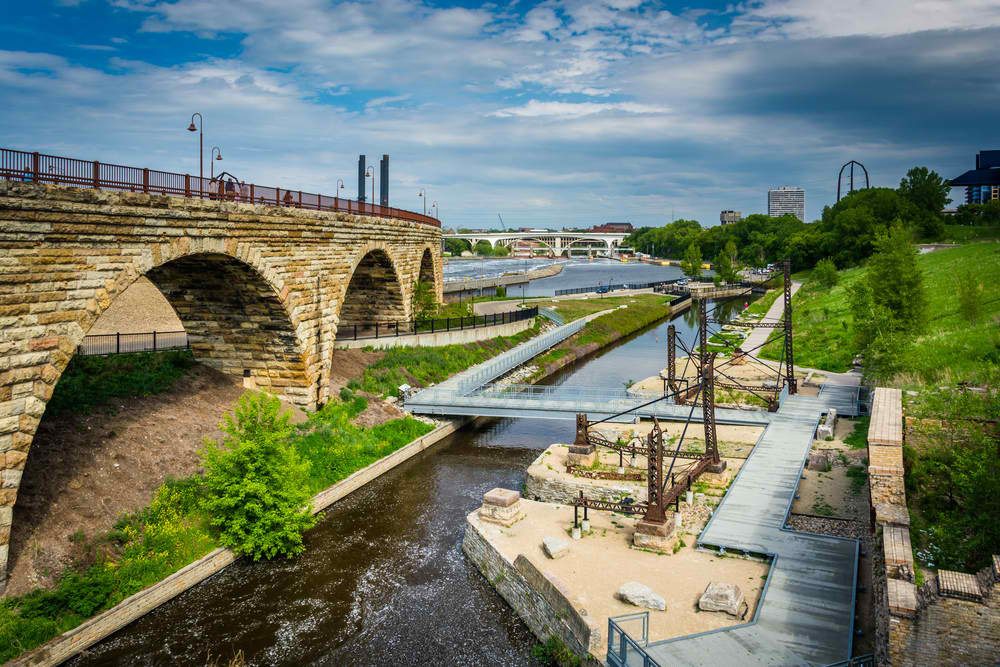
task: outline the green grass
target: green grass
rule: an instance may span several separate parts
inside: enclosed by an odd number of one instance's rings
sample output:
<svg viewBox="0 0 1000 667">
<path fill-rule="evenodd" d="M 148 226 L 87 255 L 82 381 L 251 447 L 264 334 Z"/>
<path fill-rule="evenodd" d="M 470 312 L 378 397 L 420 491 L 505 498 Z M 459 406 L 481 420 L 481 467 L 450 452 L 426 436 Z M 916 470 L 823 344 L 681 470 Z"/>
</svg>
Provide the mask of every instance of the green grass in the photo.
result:
<svg viewBox="0 0 1000 667">
<path fill-rule="evenodd" d="M 754 300 L 744 312 L 748 315 L 759 318 L 764 316 L 777 298 L 783 294 L 783 280 L 779 278 L 776 282 L 779 283 L 777 287 L 768 291 L 758 299 Z"/>
<path fill-rule="evenodd" d="M 945 231 L 941 242 L 950 243 L 964 243 L 977 240 L 995 240 L 1000 239 L 1000 227 L 990 226 L 945 225 Z"/>
<path fill-rule="evenodd" d="M 602 297 L 598 296 L 585 299 L 573 299 L 542 301 L 536 304 L 540 307 L 547 307 L 551 308 L 561 315 L 565 321 L 569 322 L 594 313 L 624 305 L 637 305 L 644 308 L 647 304 L 661 305 L 671 302 L 675 297 L 650 294 L 642 294 L 626 297 Z"/>
<path fill-rule="evenodd" d="M 124 354 L 105 356 L 75 356 L 64 371 L 46 408 L 47 414 L 84 413 L 118 398 L 153 395 L 167 391 L 196 363 L 189 350 L 173 351 Z"/>
<path fill-rule="evenodd" d="M 916 260 L 923 273 L 928 304 L 924 331 L 915 338 L 904 355 L 903 366 L 907 371 L 892 384 L 907 387 L 940 382 L 981 382 L 985 367 L 1000 363 L 1000 329 L 996 324 L 1000 312 L 1000 242 L 971 244 L 921 255 Z M 863 277 L 865 269 L 861 267 L 840 272 L 840 282 L 830 290 L 814 288 L 806 284 L 795 296 L 793 302 L 793 322 L 795 337 L 795 362 L 801 366 L 841 372 L 848 370 L 856 351 L 853 344 L 852 321 L 847 298 L 847 286 Z M 960 317 L 955 297 L 956 273 L 966 270 L 974 270 L 984 286 L 983 315 L 977 324 L 971 324 Z M 764 349 L 764 357 L 780 359 L 781 347 L 775 340 Z"/>
<path fill-rule="evenodd" d="M 868 445 L 867 437 L 870 421 L 870 417 L 862 417 L 857 420 L 851 433 L 842 440 L 851 449 L 865 449 Z"/>
<path fill-rule="evenodd" d="M 537 335 L 540 326 L 536 323 L 533 327 L 512 336 L 495 338 L 479 342 L 435 347 L 398 347 L 388 349 L 380 360 L 368 366 L 362 378 L 348 383 L 351 389 L 364 391 L 379 396 L 395 396 L 401 384 L 423 387 L 439 382 L 458 372 L 484 361 Z"/>
<path fill-rule="evenodd" d="M 149 507 L 121 519 L 112 531 L 86 543 L 79 539 L 77 559 L 64 571 L 53 590 L 37 590 L 23 596 L 0 601 L 0 662 L 4 662 L 80 624 L 91 616 L 117 604 L 129 596 L 161 580 L 219 546 L 217 536 L 201 506 L 202 480 L 200 474 L 180 480 L 167 481 L 156 493 Z M 344 391 L 341 401 L 331 401 L 297 428 L 295 438 L 302 456 L 310 462 L 309 491 L 314 494 L 432 430 L 432 426 L 407 416 L 367 429 L 355 425 L 350 421 L 367 407 L 367 400 Z"/>
<path fill-rule="evenodd" d="M 631 297 L 581 300 L 570 302 L 574 305 L 565 312 L 562 307 L 568 302 L 561 302 L 559 311 L 568 321 L 609 308 L 616 308 L 613 311 L 588 322 L 583 330 L 536 358 L 532 363 L 540 368 L 535 377 L 543 375 L 547 366 L 581 347 L 594 344 L 601 347 L 639 330 L 669 315 L 669 303 L 673 299 L 659 295 L 645 294 Z M 626 304 L 628 308 L 620 309 L 616 306 Z"/>
</svg>

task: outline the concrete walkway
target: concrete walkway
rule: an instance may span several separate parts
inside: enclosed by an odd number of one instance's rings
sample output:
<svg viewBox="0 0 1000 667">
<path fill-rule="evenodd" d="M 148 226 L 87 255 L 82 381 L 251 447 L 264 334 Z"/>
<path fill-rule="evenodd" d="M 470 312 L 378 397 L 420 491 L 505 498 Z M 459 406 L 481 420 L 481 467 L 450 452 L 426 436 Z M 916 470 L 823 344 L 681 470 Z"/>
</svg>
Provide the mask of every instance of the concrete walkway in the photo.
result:
<svg viewBox="0 0 1000 667">
<path fill-rule="evenodd" d="M 848 659 L 851 655 L 858 551 L 858 541 L 791 531 L 783 528 L 821 415 L 831 403 L 849 401 L 854 389 L 837 385 L 829 387 L 825 397 L 790 396 L 783 402 L 700 537 L 699 545 L 725 548 L 730 554 L 748 552 L 773 556 L 772 567 L 753 621 L 744 625 L 649 644 L 645 651 L 660 665 L 827 665 Z"/>
<path fill-rule="evenodd" d="M 741 347 L 745 350 L 753 350 L 759 346 L 763 345 L 773 331 L 773 329 L 765 328 L 754 328 Z M 766 323 L 771 322 L 778 322 L 782 321 L 784 306 L 783 299 L 779 294 L 779 298 L 775 300 L 763 317 L 761 321 Z M 791 290 L 793 296 L 800 288 L 802 284 L 793 280 Z M 754 356 L 759 356 L 759 350 L 753 352 Z"/>
</svg>

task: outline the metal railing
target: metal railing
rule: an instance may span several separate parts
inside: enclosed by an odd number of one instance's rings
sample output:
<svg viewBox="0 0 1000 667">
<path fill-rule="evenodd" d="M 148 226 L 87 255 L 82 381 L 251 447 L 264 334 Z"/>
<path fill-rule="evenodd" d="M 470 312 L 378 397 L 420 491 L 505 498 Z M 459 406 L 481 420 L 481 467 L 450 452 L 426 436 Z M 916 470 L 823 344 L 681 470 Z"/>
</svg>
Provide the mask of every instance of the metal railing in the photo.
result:
<svg viewBox="0 0 1000 667">
<path fill-rule="evenodd" d="M 341 340 L 360 340 L 413 335 L 424 333 L 438 333 L 496 326 L 530 319 L 538 316 L 538 307 L 532 307 L 499 313 L 458 317 L 438 318 L 400 322 L 376 322 L 349 324 L 339 327 L 337 338 Z"/>
<path fill-rule="evenodd" d="M 87 335 L 78 347 L 78 354 L 91 356 L 179 349 L 185 349 L 190 346 L 186 331 L 174 331 L 162 332 L 154 331 L 139 333 L 119 333 Z"/>
<path fill-rule="evenodd" d="M 569 385 L 541 385 L 511 383 L 500 385 L 489 385 L 476 392 L 476 396 L 483 396 L 503 398 L 558 398 L 568 400 L 600 400 L 609 402 L 620 401 L 631 401 L 655 398 L 663 395 L 663 391 L 656 391 L 648 390 L 640 391 L 621 388 L 588 387 Z"/>
<path fill-rule="evenodd" d="M 631 290 L 636 289 L 646 289 L 660 287 L 676 283 L 679 279 L 671 280 L 641 283 L 615 284 L 610 284 L 555 290 L 553 295 L 558 296 L 586 293 L 619 291 L 627 289 Z"/>
<path fill-rule="evenodd" d="M 608 643 L 607 662 L 612 667 L 659 667 L 659 663 L 647 654 L 644 648 L 648 644 L 649 612 L 641 612 L 608 618 Z M 621 626 L 625 623 L 633 623 L 637 621 L 641 623 L 641 632 L 638 639 L 632 638 Z"/>
<path fill-rule="evenodd" d="M 185 174 L 112 164 L 10 149 L 0 149 L 0 179 L 36 183 L 49 183 L 76 187 L 145 193 L 246 203 L 348 213 L 400 219 L 440 227 L 440 221 L 432 217 L 411 211 L 338 197 L 241 182 L 232 190 L 227 190 L 226 182 Z"/>
</svg>

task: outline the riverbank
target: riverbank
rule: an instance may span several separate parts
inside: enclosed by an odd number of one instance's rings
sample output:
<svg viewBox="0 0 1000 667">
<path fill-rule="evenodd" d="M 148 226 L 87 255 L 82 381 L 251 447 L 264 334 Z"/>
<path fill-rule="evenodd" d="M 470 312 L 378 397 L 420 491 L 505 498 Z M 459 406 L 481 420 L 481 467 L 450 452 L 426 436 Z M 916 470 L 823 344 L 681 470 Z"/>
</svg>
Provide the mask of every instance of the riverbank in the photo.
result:
<svg viewBox="0 0 1000 667">
<path fill-rule="evenodd" d="M 421 369 L 419 363 L 415 368 L 405 368 L 411 379 L 417 380 L 418 376 L 411 371 L 415 371 L 426 381 L 431 382 L 430 378 L 440 377 L 447 372 L 450 367 L 456 367 L 460 366 L 465 367 L 474 363 L 474 359 L 484 355 L 488 357 L 497 352 L 488 345 L 479 344 L 469 346 L 453 346 L 453 350 L 448 350 L 448 352 L 458 352 L 460 348 L 466 348 L 462 351 L 465 356 L 460 355 L 444 355 L 451 359 L 451 366 L 440 364 L 440 357 L 436 365 L 431 358 L 425 359 L 427 366 Z M 19 624 L 16 619 L 7 618 L 9 622 L 1 624 L 9 631 L 14 634 L 20 634 L 18 638 L 10 637 L 10 641 L 3 642 L 9 647 L 16 646 L 24 648 L 28 648 L 27 644 L 34 639 L 36 644 L 40 641 L 45 639 L 45 635 L 50 636 L 68 625 L 73 626 L 70 622 L 74 617 L 70 616 L 63 616 L 60 620 L 56 619 L 45 627 L 39 627 L 37 623 L 32 624 L 32 627 L 27 628 L 22 624 L 18 627 Z M 184 575 L 179 578 L 172 578 L 168 577 L 165 585 L 173 591 L 168 595 L 164 595 L 162 598 L 158 595 L 139 595 L 140 599 L 145 601 L 144 605 L 149 604 L 149 600 L 157 600 L 156 605 L 160 604 L 167 599 L 175 595 L 185 588 L 192 586 L 197 581 L 192 581 L 193 571 L 200 571 L 200 568 L 196 568 L 184 567 Z M 391 395 L 395 393 L 395 380 L 389 380 L 390 374 L 376 372 L 376 373 L 368 377 L 369 382 L 374 380 L 376 386 L 391 387 L 382 395 Z M 384 371 L 390 368 L 400 368 L 400 359 L 392 357 L 388 354 L 366 366 L 365 373 L 373 366 L 378 366 L 379 361 L 385 362 L 378 370 Z M 110 621 L 95 622 L 88 622 L 82 631 L 89 633 L 97 632 L 100 628 L 104 628 L 103 632 L 111 632 L 116 629 Z M 8 611 L 16 617 L 19 605 L 13 604 L 8 607 Z M 399 459 L 389 459 L 391 467 L 405 460 L 406 456 Z M 120 596 L 119 600 L 132 591 L 125 589 L 120 589 L 120 593 L 114 593 Z M 516 341 L 507 341 L 505 344 L 514 345 Z M 425 438 L 422 443 L 429 445 L 430 441 Z M 130 604 L 126 606 L 134 610 L 136 606 Z M 72 639 L 73 643 L 78 643 L 82 640 L 76 639 Z M 318 505 L 320 503 L 319 496 L 315 499 Z M 198 541 L 197 544 L 205 544 L 205 541 Z M 214 558 L 211 562 L 217 562 L 219 558 Z M 355 386 L 361 384 L 355 379 Z M 26 637 L 25 632 L 31 635 L 31 637 Z M 178 550 L 178 555 L 185 552 Z M 378 461 L 376 461 L 372 466 L 378 465 Z M 33 616 L 32 620 L 40 620 Z M 76 616 L 76 620 L 83 620 Z M 227 563 L 223 563 L 220 567 L 224 566 Z M 202 579 L 195 578 L 198 582 Z M 184 582 L 183 586 L 178 582 Z M 132 581 L 130 585 L 136 584 Z M 416 352 L 414 349 L 409 352 Z M 378 354 L 369 352 L 368 354 Z M 348 380 L 349 385 L 352 380 Z M 145 613 L 144 610 L 139 613 Z"/>
</svg>

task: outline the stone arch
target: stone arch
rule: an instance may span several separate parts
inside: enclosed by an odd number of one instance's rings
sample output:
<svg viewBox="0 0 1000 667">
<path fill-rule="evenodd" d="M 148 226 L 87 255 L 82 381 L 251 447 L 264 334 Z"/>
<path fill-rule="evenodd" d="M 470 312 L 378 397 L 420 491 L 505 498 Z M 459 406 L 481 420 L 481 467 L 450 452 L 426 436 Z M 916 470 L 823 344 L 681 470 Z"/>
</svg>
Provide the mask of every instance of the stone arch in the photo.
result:
<svg viewBox="0 0 1000 667">
<path fill-rule="evenodd" d="M 429 248 L 425 248 L 422 252 L 418 277 L 418 281 L 429 283 L 436 287 L 436 272 L 433 259 L 433 254 Z"/>
<path fill-rule="evenodd" d="M 144 274 L 166 297 L 187 330 L 194 355 L 200 361 L 232 375 L 244 378 L 244 384 L 265 390 L 304 407 L 315 405 L 315 394 L 288 302 L 289 289 L 264 276 L 269 273 L 248 251 L 243 258 L 223 252 L 223 245 L 174 242 L 145 246 L 125 262 L 104 259 L 103 265 L 110 268 L 81 299 L 73 301 L 68 290 L 87 282 L 71 275 L 52 282 L 53 286 L 66 292 L 62 298 L 65 310 L 48 319 L 45 331 L 24 342 L 23 361 L 36 364 L 16 369 L 23 381 L 8 396 L 19 394 L 13 421 L 0 435 L 0 471 L 0 594 L 5 586 L 10 533 L 17 494 L 34 437 L 58 381 L 88 332 L 117 297 Z"/>
<path fill-rule="evenodd" d="M 387 248 L 379 246 L 368 246 L 362 250 L 350 273 L 350 278 L 344 289 L 339 312 L 338 329 L 343 330 L 348 327 L 363 326 L 376 322 L 393 322 L 404 321 L 409 318 L 409 310 L 402 283 L 396 268 L 396 264 Z"/>
</svg>

